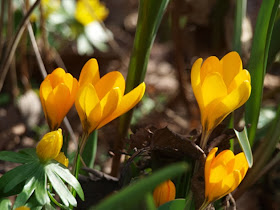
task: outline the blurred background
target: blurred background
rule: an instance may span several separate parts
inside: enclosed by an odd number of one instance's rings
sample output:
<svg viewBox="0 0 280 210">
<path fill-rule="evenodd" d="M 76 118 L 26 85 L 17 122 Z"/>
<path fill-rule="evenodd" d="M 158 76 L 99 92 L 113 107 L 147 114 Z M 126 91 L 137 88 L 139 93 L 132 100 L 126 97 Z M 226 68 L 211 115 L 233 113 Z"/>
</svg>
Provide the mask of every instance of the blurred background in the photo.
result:
<svg viewBox="0 0 280 210">
<path fill-rule="evenodd" d="M 49 130 L 44 118 L 38 92 L 44 74 L 52 72 L 55 68 L 60 67 L 78 79 L 81 69 L 88 59 L 95 57 L 98 61 L 101 75 L 114 70 L 118 70 L 126 77 L 136 29 L 138 12 L 138 0 L 42 0 L 31 13 L 26 29 L 21 24 L 25 16 L 36 1 L 32 0 L 1 0 L 0 27 L 0 150 L 16 150 L 29 147 L 35 147 L 37 142 Z M 223 55 L 233 50 L 236 1 L 232 0 L 171 0 L 158 31 L 155 42 L 152 48 L 145 81 L 147 86 L 146 94 L 134 112 L 132 124 L 132 131 L 149 126 L 160 128 L 167 126 L 173 131 L 186 136 L 191 130 L 200 127 L 200 114 L 190 84 L 190 72 L 192 63 L 199 57 L 205 58 L 214 55 L 221 59 Z M 241 205 L 246 209 L 250 208 L 259 209 L 275 209 L 279 208 L 280 181 L 279 177 L 280 167 L 276 166 L 264 177 L 265 181 L 255 187 L 247 196 L 257 196 L 262 199 L 254 199 Z M 266 122 L 275 116 L 275 107 L 279 100 L 280 79 L 279 74 L 280 63 L 278 50 L 270 61 L 265 79 L 264 99 L 259 128 L 267 126 Z M 253 33 L 261 0 L 248 0 L 246 14 L 242 23 L 241 46 L 238 50 L 242 58 L 245 69 L 249 59 Z M 110 150 L 112 150 L 117 119 L 100 130 L 96 168 L 109 174 L 111 161 Z M 68 147 L 69 151 L 73 151 L 77 144 L 77 139 L 82 129 L 77 113 L 74 106 L 67 116 L 71 127 L 63 125 L 66 135 L 71 135 Z M 14 167 L 14 164 L 0 161 L 0 175 Z M 11 54 L 13 44 L 22 30 L 19 41 L 10 59 L 6 56 Z"/>
</svg>

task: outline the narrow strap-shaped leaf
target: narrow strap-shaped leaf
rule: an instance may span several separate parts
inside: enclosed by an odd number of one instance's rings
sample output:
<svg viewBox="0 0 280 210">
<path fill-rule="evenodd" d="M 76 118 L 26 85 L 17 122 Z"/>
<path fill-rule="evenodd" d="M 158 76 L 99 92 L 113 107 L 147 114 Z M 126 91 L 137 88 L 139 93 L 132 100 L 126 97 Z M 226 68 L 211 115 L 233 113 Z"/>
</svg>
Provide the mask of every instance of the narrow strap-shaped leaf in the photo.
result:
<svg viewBox="0 0 280 210">
<path fill-rule="evenodd" d="M 247 130 L 245 126 L 243 130 L 243 131 L 240 132 L 234 129 L 234 131 L 236 135 L 240 145 L 244 153 L 248 163 L 249 167 L 251 168 L 253 164 L 253 157 L 250 145 L 247 134 Z"/>
<path fill-rule="evenodd" d="M 35 194 L 36 198 L 41 205 L 46 205 L 44 204 L 50 203 L 50 200 L 47 193 L 47 186 L 46 173 L 44 167 L 41 165 L 38 171 L 35 175 L 36 179 L 36 187 Z"/>
<path fill-rule="evenodd" d="M 95 207 L 90 208 L 96 210 L 105 210 L 114 209 L 117 207 L 120 209 L 125 206 L 126 208 L 133 207 L 134 204 L 144 199 L 145 194 L 154 190 L 153 189 L 164 181 L 170 179 L 183 173 L 188 170 L 188 165 L 185 163 L 178 163 L 171 165 L 164 168 L 155 172 L 150 176 L 144 178 L 130 185 L 119 192 L 111 196 L 105 200 Z"/>
<path fill-rule="evenodd" d="M 0 154 L 0 160 L 12 162 L 19 163 L 26 163 L 34 161 L 34 157 L 33 159 L 31 156 L 21 153 L 14 152 L 10 151 L 1 151 Z"/>
<path fill-rule="evenodd" d="M 54 172 L 75 189 L 81 199 L 84 200 L 84 194 L 81 186 L 77 179 L 74 177 L 68 169 L 61 166 L 57 163 L 52 163 L 47 167 L 51 167 Z"/>
<path fill-rule="evenodd" d="M 48 166 L 50 165 L 46 166 L 46 170 L 47 176 L 57 194 L 58 194 L 64 204 L 68 207 L 70 203 L 72 206 L 76 206 L 77 204 L 76 200 L 72 194 L 70 192 L 66 186 L 57 174 L 53 171 L 52 167 L 50 167 Z"/>
<path fill-rule="evenodd" d="M 256 133 L 263 92 L 263 83 L 267 65 L 267 60 L 269 49 L 272 31 L 274 24 L 275 18 L 279 4 L 279 0 L 266 0 L 261 2 L 262 4 L 258 16 L 255 29 L 250 59 L 248 69 L 251 75 L 251 82 L 252 88 L 251 95 L 245 106 L 245 115 L 246 123 L 252 125 L 248 130 L 250 144 L 253 145 Z"/>
<path fill-rule="evenodd" d="M 22 191 L 17 197 L 14 204 L 13 209 L 15 209 L 16 208 L 24 205 L 30 197 L 34 191 L 36 186 L 36 181 L 35 177 L 30 177 L 26 182 L 24 187 Z"/>
<path fill-rule="evenodd" d="M 11 190 L 16 186 L 33 175 L 36 171 L 35 169 L 37 168 L 39 163 L 37 162 L 31 162 L 33 163 L 28 163 L 17 167 L 9 171 L 3 175 L 0 179 L 0 192 L 7 193 Z"/>
</svg>

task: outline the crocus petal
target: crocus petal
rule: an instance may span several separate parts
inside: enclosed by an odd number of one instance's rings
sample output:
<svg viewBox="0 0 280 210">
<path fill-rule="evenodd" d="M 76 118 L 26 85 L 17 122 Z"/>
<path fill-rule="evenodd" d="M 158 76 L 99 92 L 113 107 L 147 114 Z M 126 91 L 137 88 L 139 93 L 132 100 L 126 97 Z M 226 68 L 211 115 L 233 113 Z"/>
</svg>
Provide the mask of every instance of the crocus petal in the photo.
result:
<svg viewBox="0 0 280 210">
<path fill-rule="evenodd" d="M 213 108 L 208 117 L 210 119 L 216 119 L 216 121 L 210 121 L 209 126 L 214 128 L 215 127 L 229 114 L 234 110 L 238 108 L 245 103 L 248 99 L 250 95 L 251 90 L 251 86 L 249 82 L 244 80 L 240 86 L 225 97 Z"/>
<path fill-rule="evenodd" d="M 211 166 L 212 163 L 215 157 L 215 155 L 218 150 L 218 148 L 216 147 L 212 149 L 208 155 L 205 163 L 205 195 L 209 195 L 209 190 L 210 186 L 209 181 Z"/>
<path fill-rule="evenodd" d="M 202 61 L 203 61 L 202 58 L 200 58 L 196 60 L 192 67 L 191 74 L 191 83 L 194 94 L 199 105 L 201 110 L 202 110 L 203 107 L 201 107 L 203 104 L 203 102 L 201 90 L 201 85 L 200 72 Z"/>
<path fill-rule="evenodd" d="M 223 75 L 224 81 L 227 87 L 228 87 L 236 75 L 243 69 L 242 62 L 242 61 L 238 53 L 236 52 L 230 52 L 223 57 L 220 62 L 223 67 Z"/>
<path fill-rule="evenodd" d="M 99 71 L 99 69 L 98 64 L 96 59 L 92 58 L 84 65 L 80 74 L 79 81 L 79 85 L 82 86 L 88 83 L 95 85 L 100 78 Z"/>
<path fill-rule="evenodd" d="M 54 88 L 59 84 L 62 82 L 63 82 L 63 77 L 64 77 L 66 73 L 65 72 L 62 68 L 56 68 L 52 73 L 47 76 L 47 77 L 51 82 L 52 87 Z"/>
<path fill-rule="evenodd" d="M 223 75 L 223 71 L 222 67 L 220 63 L 220 61 L 217 57 L 213 56 L 211 56 L 204 61 L 200 71 L 201 83 L 203 83 L 206 76 L 210 74 L 216 72 L 221 74 L 219 75 Z"/>
<path fill-rule="evenodd" d="M 144 94 L 145 90 L 145 83 L 143 82 L 131 91 L 124 96 L 122 98 L 119 105 L 115 111 L 101 122 L 98 128 L 100 128 L 106 124 L 120 116 L 134 107 L 142 98 Z"/>
<path fill-rule="evenodd" d="M 88 83 L 80 88 L 77 94 L 77 97 L 75 101 L 75 105 L 79 116 L 83 126 L 83 128 L 86 130 L 93 125 L 89 125 L 91 119 L 87 119 L 89 118 L 89 116 L 99 103 L 100 102 L 95 89 L 92 84 Z M 101 114 L 100 111 L 98 112 L 96 112 L 96 116 L 95 117 L 99 119 Z"/>
<path fill-rule="evenodd" d="M 211 167 L 215 167 L 221 165 L 226 166 L 228 170 L 232 171 L 233 170 L 235 157 L 232 151 L 230 150 L 225 150 L 221 152 L 216 156 L 216 157 L 211 166 Z"/>
<path fill-rule="evenodd" d="M 57 86 L 56 87 L 49 95 L 46 101 L 45 100 L 46 112 L 46 117 L 51 128 L 51 130 L 54 130 L 58 128 L 68 111 L 71 107 L 66 107 L 65 104 L 68 99 L 69 99 L 70 95 L 70 93 L 68 87 L 62 83 Z"/>
<path fill-rule="evenodd" d="M 210 74 L 205 78 L 203 83 L 201 89 L 203 100 L 203 106 L 205 107 L 212 102 L 217 99 L 219 99 L 226 96 L 227 94 L 227 87 L 226 87 L 220 74 L 216 72 Z"/>
<path fill-rule="evenodd" d="M 235 161 L 234 170 L 236 170 L 240 171 L 240 173 L 242 178 L 242 180 L 247 172 L 248 168 L 248 163 L 244 153 L 242 152 L 238 154 L 235 157 Z"/>
<path fill-rule="evenodd" d="M 117 71 L 114 71 L 110 72 L 105 75 L 94 85 L 97 92 L 98 96 L 100 100 L 112 89 L 116 87 L 118 87 L 123 95 L 124 94 L 125 86 L 125 81 L 121 73 Z"/>
<path fill-rule="evenodd" d="M 250 73 L 246 70 L 245 69 L 241 71 L 236 76 L 231 83 L 228 88 L 228 93 L 232 92 L 232 91 L 240 86 L 243 81 L 249 81 L 250 84 L 251 82 Z"/>
</svg>

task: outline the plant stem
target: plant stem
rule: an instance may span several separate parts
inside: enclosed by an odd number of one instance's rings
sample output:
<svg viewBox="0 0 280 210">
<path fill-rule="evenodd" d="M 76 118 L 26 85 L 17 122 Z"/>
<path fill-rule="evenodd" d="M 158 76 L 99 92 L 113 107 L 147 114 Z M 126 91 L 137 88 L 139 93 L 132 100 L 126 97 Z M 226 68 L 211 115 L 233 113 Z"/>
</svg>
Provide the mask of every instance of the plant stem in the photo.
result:
<svg viewBox="0 0 280 210">
<path fill-rule="evenodd" d="M 201 138 L 200 142 L 200 146 L 202 150 L 204 150 L 207 144 L 207 142 L 212 132 L 212 130 L 208 131 L 206 131 L 203 129 Z"/>
<path fill-rule="evenodd" d="M 81 163 L 80 161 L 81 155 L 83 151 L 86 141 L 88 137 L 88 134 L 87 133 L 83 133 L 83 134 L 79 143 L 77 152 L 74 160 L 74 164 L 72 173 L 76 178 L 78 181 L 78 177 L 80 168 L 80 163 Z M 72 195 L 75 197 L 76 196 L 76 192 L 74 188 L 72 188 Z"/>
<path fill-rule="evenodd" d="M 203 210 L 206 209 L 209 204 L 209 202 L 205 200 L 204 201 L 200 208 L 199 209 L 199 210 Z"/>
</svg>

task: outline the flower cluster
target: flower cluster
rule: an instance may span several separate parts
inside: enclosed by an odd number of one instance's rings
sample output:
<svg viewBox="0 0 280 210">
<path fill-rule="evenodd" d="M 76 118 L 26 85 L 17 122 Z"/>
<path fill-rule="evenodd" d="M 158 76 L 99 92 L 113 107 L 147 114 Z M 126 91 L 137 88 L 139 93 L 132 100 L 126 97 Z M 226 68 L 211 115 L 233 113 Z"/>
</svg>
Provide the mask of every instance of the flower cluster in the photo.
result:
<svg viewBox="0 0 280 210">
<path fill-rule="evenodd" d="M 202 134 L 200 145 L 204 150 L 209 137 L 214 128 L 223 121 L 224 118 L 236 109 L 243 105 L 249 98 L 251 91 L 251 82 L 249 72 L 243 68 L 240 56 L 235 52 L 230 52 L 220 60 L 214 56 L 209 57 L 202 63 L 203 60 L 200 58 L 196 60 L 192 67 L 191 76 L 191 80 L 193 91 L 199 106 L 201 114 Z M 245 176 L 248 169 L 248 163 L 243 152 L 240 153 L 235 156 L 231 150 L 224 150 L 215 157 L 218 148 L 213 148 L 207 156 L 205 167 L 205 201 L 203 205 L 205 207 L 210 203 L 230 193 L 235 189 L 236 189 Z"/>
</svg>

